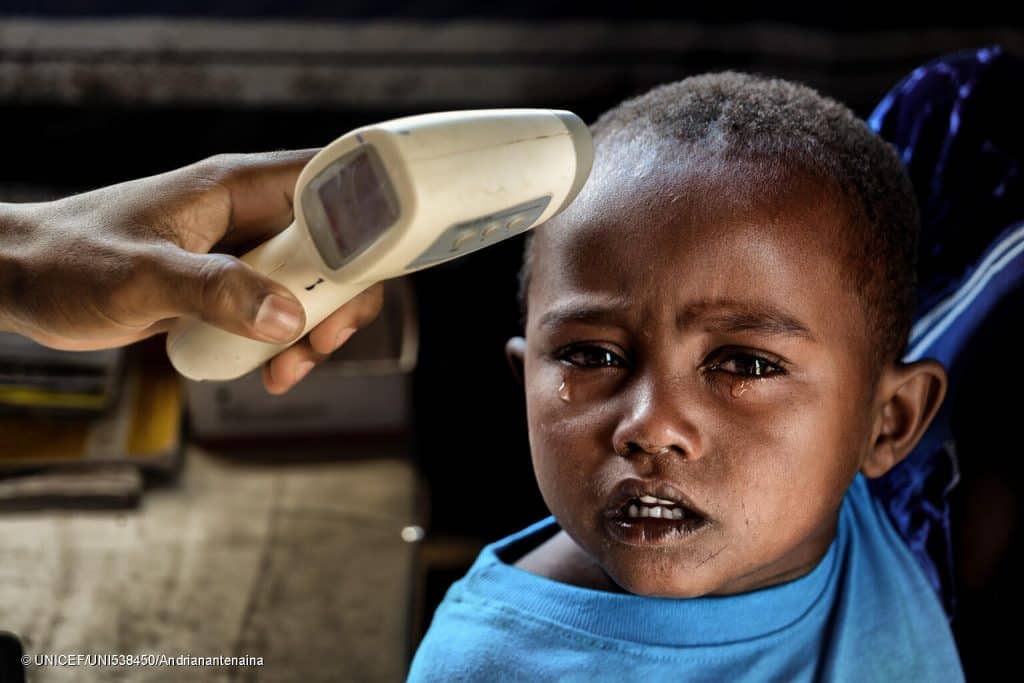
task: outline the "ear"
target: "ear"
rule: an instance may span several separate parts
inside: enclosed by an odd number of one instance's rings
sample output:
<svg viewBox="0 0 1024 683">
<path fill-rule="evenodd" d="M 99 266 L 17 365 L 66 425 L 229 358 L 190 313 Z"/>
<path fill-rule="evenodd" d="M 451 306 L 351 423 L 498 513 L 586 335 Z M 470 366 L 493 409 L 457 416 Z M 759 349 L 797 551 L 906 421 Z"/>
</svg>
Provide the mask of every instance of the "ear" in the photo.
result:
<svg viewBox="0 0 1024 683">
<path fill-rule="evenodd" d="M 524 377 L 524 369 L 525 339 L 520 336 L 510 338 L 506 343 L 505 348 L 506 358 L 512 373 L 520 385 L 523 385 Z"/>
<path fill-rule="evenodd" d="M 880 477 L 907 456 L 923 435 L 940 407 L 945 396 L 948 382 L 946 371 L 939 363 L 931 360 L 925 360 L 907 364 L 898 364 L 884 371 L 878 385 L 881 407 L 876 417 L 875 439 L 870 452 L 862 463 L 861 472 L 870 479 Z"/>
</svg>

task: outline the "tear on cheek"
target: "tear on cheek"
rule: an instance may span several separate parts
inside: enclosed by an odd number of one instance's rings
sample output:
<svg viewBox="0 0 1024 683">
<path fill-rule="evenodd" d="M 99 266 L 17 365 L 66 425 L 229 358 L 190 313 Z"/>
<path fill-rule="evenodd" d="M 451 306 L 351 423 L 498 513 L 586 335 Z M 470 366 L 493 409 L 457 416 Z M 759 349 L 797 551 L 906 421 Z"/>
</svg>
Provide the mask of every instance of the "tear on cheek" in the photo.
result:
<svg viewBox="0 0 1024 683">
<path fill-rule="evenodd" d="M 557 392 L 558 397 L 565 403 L 570 403 L 572 400 L 572 390 L 567 377 L 563 374 Z"/>
<path fill-rule="evenodd" d="M 730 391 L 730 393 L 733 398 L 740 398 L 750 389 L 751 381 L 749 380 L 741 380 L 734 383 Z"/>
</svg>

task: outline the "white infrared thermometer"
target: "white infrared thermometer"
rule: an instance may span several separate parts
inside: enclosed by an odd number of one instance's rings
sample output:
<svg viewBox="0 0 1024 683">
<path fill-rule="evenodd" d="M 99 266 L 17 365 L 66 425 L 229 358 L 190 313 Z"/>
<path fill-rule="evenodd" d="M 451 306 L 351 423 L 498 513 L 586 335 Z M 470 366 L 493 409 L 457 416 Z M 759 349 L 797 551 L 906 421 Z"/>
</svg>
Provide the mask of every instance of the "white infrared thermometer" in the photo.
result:
<svg viewBox="0 0 1024 683">
<path fill-rule="evenodd" d="M 375 283 L 446 262 L 524 232 L 557 214 L 575 198 L 589 175 L 593 159 L 593 146 L 587 126 L 569 111 L 537 109 L 499 109 L 436 113 L 397 119 L 356 129 L 332 142 L 307 163 L 295 184 L 294 221 L 287 229 L 241 257 L 245 263 L 287 287 L 299 300 L 307 313 L 304 335 L 336 309 Z M 191 380 L 230 380 L 255 369 L 288 346 L 257 341 L 228 332 L 200 320 L 188 319 L 179 322 L 167 336 L 167 352 L 176 370 Z"/>
</svg>

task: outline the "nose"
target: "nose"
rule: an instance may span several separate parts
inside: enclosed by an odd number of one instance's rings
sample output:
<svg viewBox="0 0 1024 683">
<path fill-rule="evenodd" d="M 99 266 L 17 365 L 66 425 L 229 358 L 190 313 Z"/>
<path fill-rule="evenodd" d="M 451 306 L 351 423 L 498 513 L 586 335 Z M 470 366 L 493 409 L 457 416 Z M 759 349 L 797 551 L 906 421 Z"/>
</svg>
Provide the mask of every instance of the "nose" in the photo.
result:
<svg viewBox="0 0 1024 683">
<path fill-rule="evenodd" d="M 615 453 L 624 457 L 632 457 L 641 454 L 682 456 L 689 461 L 701 458 L 700 440 L 696 427 L 689 419 L 685 408 L 687 401 L 683 392 L 670 386 L 670 382 L 649 380 L 637 384 L 627 398 L 627 407 L 613 434 L 613 448 Z"/>
</svg>

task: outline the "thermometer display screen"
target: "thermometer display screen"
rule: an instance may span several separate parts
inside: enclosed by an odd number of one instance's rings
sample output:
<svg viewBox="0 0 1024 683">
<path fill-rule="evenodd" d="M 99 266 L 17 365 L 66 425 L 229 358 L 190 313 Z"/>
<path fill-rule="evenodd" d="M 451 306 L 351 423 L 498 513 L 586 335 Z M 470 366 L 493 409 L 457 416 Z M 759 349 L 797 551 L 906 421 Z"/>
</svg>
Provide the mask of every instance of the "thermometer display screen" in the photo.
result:
<svg viewBox="0 0 1024 683">
<path fill-rule="evenodd" d="M 336 269 L 348 262 L 375 242 L 398 218 L 398 202 L 378 155 L 368 144 L 327 165 L 309 184 L 303 196 L 303 208 L 307 223 L 322 256 L 327 264 Z"/>
</svg>

